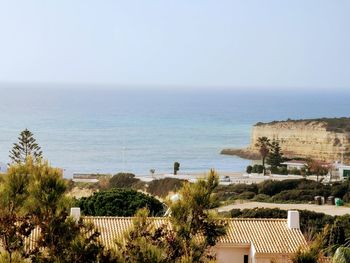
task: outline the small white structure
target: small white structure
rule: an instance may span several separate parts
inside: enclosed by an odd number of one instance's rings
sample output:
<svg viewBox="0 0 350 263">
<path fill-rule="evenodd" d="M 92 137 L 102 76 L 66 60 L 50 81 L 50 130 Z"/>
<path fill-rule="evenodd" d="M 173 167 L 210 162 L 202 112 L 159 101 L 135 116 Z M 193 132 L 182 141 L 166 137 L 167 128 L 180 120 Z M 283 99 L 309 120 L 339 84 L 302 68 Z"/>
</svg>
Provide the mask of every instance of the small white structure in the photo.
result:
<svg viewBox="0 0 350 263">
<path fill-rule="evenodd" d="M 72 207 L 70 211 L 70 216 L 74 218 L 77 223 L 80 219 L 81 215 L 80 207 Z"/>
<path fill-rule="evenodd" d="M 288 170 L 295 169 L 301 170 L 303 168 L 307 166 L 307 162 L 306 161 L 298 160 L 289 160 L 291 161 L 287 161 L 280 164 L 285 165 L 286 165 Z"/>
<path fill-rule="evenodd" d="M 339 164 L 338 163 L 337 168 L 336 166 L 340 179 L 346 179 L 350 178 L 350 167 L 349 165 Z"/>
<path fill-rule="evenodd" d="M 300 229 L 299 214 L 299 212 L 297 211 L 288 211 L 288 215 L 287 220 L 288 228 L 291 229 Z"/>
</svg>

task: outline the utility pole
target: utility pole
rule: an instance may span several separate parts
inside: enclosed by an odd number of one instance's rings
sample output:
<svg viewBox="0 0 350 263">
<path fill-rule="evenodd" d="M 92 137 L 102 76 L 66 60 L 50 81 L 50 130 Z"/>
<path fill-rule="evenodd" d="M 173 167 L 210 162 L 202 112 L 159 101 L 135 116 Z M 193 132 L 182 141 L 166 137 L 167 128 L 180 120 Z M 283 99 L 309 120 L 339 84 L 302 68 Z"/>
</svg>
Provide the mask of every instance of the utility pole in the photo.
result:
<svg viewBox="0 0 350 263">
<path fill-rule="evenodd" d="M 344 155 L 345 147 L 343 146 L 340 147 L 341 155 L 341 165 L 343 165 L 344 161 Z"/>
<path fill-rule="evenodd" d="M 126 157 L 125 159 L 126 155 L 126 148 L 125 145 L 122 149 L 122 172 L 125 173 L 125 163 L 126 159 L 125 161 Z"/>
</svg>

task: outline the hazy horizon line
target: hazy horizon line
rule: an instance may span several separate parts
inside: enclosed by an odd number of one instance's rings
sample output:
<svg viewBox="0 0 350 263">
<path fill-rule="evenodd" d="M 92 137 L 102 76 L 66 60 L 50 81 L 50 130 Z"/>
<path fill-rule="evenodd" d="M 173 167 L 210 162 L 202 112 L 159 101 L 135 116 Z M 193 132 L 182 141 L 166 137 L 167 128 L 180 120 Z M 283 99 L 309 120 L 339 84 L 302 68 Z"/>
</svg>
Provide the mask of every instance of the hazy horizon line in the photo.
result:
<svg viewBox="0 0 350 263">
<path fill-rule="evenodd" d="M 149 84 L 141 85 L 109 83 L 95 83 L 73 82 L 62 82 L 58 83 L 50 82 L 0 82 L 0 89 L 19 88 L 29 88 L 40 89 L 44 88 L 57 89 L 70 89 L 72 88 L 78 90 L 82 89 L 87 90 L 96 90 L 96 88 L 104 90 L 133 90 L 137 91 L 141 90 L 146 91 L 282 91 L 280 90 L 287 91 L 350 91 L 350 87 L 330 87 L 322 86 L 318 87 L 314 86 L 287 86 L 283 85 L 277 86 L 266 86 L 222 85 L 182 85 L 160 84 Z"/>
</svg>

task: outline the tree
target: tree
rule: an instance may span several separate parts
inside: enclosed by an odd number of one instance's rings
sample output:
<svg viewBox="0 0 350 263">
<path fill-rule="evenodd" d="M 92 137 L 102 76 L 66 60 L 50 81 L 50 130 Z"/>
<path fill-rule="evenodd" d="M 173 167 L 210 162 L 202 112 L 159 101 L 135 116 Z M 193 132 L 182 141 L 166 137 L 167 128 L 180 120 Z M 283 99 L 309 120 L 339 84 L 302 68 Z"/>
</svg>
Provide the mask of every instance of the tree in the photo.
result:
<svg viewBox="0 0 350 263">
<path fill-rule="evenodd" d="M 19 137 L 18 138 L 19 142 L 14 144 L 9 156 L 13 163 L 25 163 L 26 159 L 30 156 L 32 157 L 34 161 L 35 161 L 39 160 L 42 156 L 42 152 L 33 135 L 28 129 L 25 129 L 25 130 L 21 132 Z"/>
<path fill-rule="evenodd" d="M 333 263 L 345 263 L 350 262 L 350 248 L 346 247 L 339 247 L 336 251 L 333 258 Z"/>
<path fill-rule="evenodd" d="M 251 174 L 253 169 L 254 168 L 250 165 L 249 164 L 246 168 L 246 173 Z"/>
<path fill-rule="evenodd" d="M 59 262 L 63 263 L 74 262 L 80 263 L 87 262 L 102 262 L 101 257 L 104 256 L 104 262 L 110 262 L 105 258 L 103 247 L 97 239 L 99 234 L 90 226 L 84 224 L 80 221 L 76 222 L 68 216 L 67 209 L 71 202 L 65 196 L 66 185 L 62 178 L 62 170 L 50 167 L 48 163 L 40 160 L 34 162 L 30 155 L 24 163 L 14 163 L 10 167 L 4 181 L 1 183 L 0 200 L 0 233 L 1 245 L 5 252 L 0 251 L 0 260 L 7 262 L 21 262 L 30 259 L 32 263 L 51 262 Z M 36 242 L 36 248 L 30 251 L 24 247 L 24 240 L 29 237 L 35 227 L 39 233 L 32 242 Z"/>
<path fill-rule="evenodd" d="M 84 197 L 79 200 L 78 204 L 82 211 L 85 215 L 100 216 L 134 216 L 138 209 L 146 207 L 150 210 L 150 213 L 154 216 L 163 214 L 163 204 L 159 201 L 153 197 L 137 191 L 130 189 L 113 189 L 106 191 L 102 191 L 94 193 L 91 197 Z"/>
<path fill-rule="evenodd" d="M 27 190 L 29 181 L 28 168 L 23 164 L 17 164 L 10 167 L 4 181 L 1 186 L 0 197 L 0 234 L 1 246 L 7 253 L 1 253 L 1 258 L 7 262 L 19 262 L 24 254 L 24 242 L 34 228 L 34 225 L 31 221 L 31 217 L 27 214 L 23 213 L 22 208 L 28 196 L 28 190 Z"/>
<path fill-rule="evenodd" d="M 317 182 L 319 182 L 319 176 L 322 176 L 327 175 L 330 169 L 330 165 L 323 163 L 322 162 L 310 159 L 310 160 L 307 161 L 307 169 L 310 174 L 312 174 L 316 175 L 317 179 Z"/>
<path fill-rule="evenodd" d="M 171 216 L 170 219 L 177 238 L 180 245 L 178 249 L 182 255 L 180 262 L 207 262 L 215 257 L 209 249 L 215 245 L 219 237 L 225 234 L 226 224 L 217 218 L 215 213 L 211 209 L 217 206 L 217 199 L 214 192 L 218 186 L 218 177 L 214 170 L 211 170 L 207 178 L 205 179 L 199 179 L 195 184 L 185 183 L 179 192 L 181 199 L 170 203 Z M 203 240 L 198 238 L 199 234 L 203 236 Z"/>
<path fill-rule="evenodd" d="M 152 218 L 149 218 L 149 211 L 146 207 L 138 211 L 135 218 L 133 220 L 133 226 L 131 230 L 125 234 L 121 240 L 117 240 L 117 254 L 118 262 L 133 263 L 160 263 L 173 262 L 174 258 L 171 252 L 177 246 L 172 246 L 172 240 L 175 240 L 173 231 L 168 228 L 167 225 L 163 225 L 157 228 L 154 223 Z"/>
<path fill-rule="evenodd" d="M 63 263 L 74 262 L 80 263 L 87 262 L 99 262 L 98 257 L 103 254 L 103 247 L 97 239 L 99 235 L 93 228 L 92 225 L 87 225 L 80 221 L 76 222 L 73 218 L 69 217 L 67 211 L 72 203 L 66 196 L 66 184 L 62 177 L 62 170 L 52 167 L 46 162 L 39 160 L 39 162 L 31 163 L 30 179 L 28 189 L 29 196 L 26 201 L 25 207 L 30 214 L 32 219 L 40 231 L 38 238 L 36 241 L 37 247 L 32 251 L 30 251 L 30 257 L 33 262 L 59 262 Z"/>
<path fill-rule="evenodd" d="M 259 152 L 262 158 L 263 172 L 264 175 L 266 175 L 266 170 L 265 163 L 266 157 L 267 157 L 270 150 L 269 151 L 270 145 L 270 140 L 266 137 L 259 137 L 255 146 L 259 148 Z"/>
<path fill-rule="evenodd" d="M 147 262 L 164 263 L 178 263 L 211 262 L 216 258 L 211 249 L 216 243 L 219 237 L 225 234 L 225 225 L 224 221 L 218 219 L 215 212 L 210 210 L 217 205 L 217 199 L 214 192 L 218 184 L 218 177 L 214 171 L 211 171 L 207 178 L 199 180 L 193 184 L 185 183 L 179 192 L 180 199 L 169 201 L 171 216 L 168 222 L 158 227 L 155 226 L 154 219 L 148 217 L 149 213 L 146 208 L 139 211 L 133 223 L 133 228 L 125 235 L 124 239 L 117 242 L 118 254 L 118 258 L 120 262 L 135 263 Z"/>
<path fill-rule="evenodd" d="M 281 146 L 280 148 L 279 143 L 277 140 L 273 140 L 271 144 L 270 143 L 270 148 L 269 152 L 267 156 L 266 163 L 270 165 L 272 168 L 276 168 L 280 166 L 283 161 L 283 154 L 281 151 Z"/>
<path fill-rule="evenodd" d="M 182 186 L 185 181 L 185 180 L 180 179 L 176 178 L 171 178 L 167 178 L 152 180 L 152 181 L 148 183 L 147 192 L 154 196 L 158 196 L 162 198 L 165 198 L 169 193 L 178 191 Z"/>
<path fill-rule="evenodd" d="M 180 168 L 180 163 L 179 162 L 175 162 L 174 165 L 174 175 L 176 175 Z"/>
</svg>

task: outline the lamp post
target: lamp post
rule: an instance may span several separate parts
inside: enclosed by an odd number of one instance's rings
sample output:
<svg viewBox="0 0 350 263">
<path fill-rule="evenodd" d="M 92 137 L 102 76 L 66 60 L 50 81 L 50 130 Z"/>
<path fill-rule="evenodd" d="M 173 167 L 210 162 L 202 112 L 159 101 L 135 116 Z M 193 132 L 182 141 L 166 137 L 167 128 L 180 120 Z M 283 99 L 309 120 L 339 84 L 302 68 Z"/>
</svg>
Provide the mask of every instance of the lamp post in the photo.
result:
<svg viewBox="0 0 350 263">
<path fill-rule="evenodd" d="M 126 152 L 126 148 L 125 145 L 122 149 L 122 172 L 125 173 L 125 158 Z"/>
<path fill-rule="evenodd" d="M 344 159 L 344 155 L 345 147 L 341 145 L 340 147 L 341 155 L 341 165 L 343 165 Z"/>
</svg>

